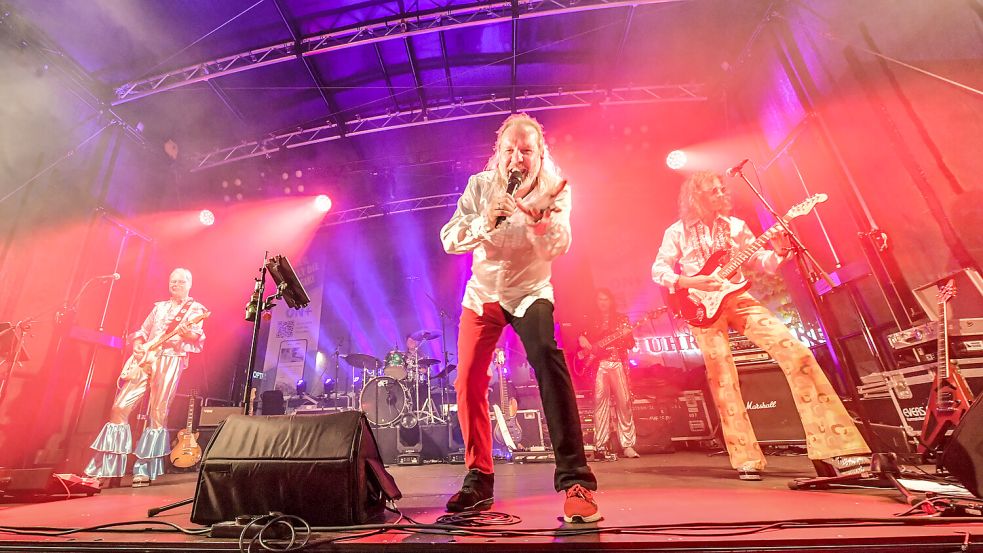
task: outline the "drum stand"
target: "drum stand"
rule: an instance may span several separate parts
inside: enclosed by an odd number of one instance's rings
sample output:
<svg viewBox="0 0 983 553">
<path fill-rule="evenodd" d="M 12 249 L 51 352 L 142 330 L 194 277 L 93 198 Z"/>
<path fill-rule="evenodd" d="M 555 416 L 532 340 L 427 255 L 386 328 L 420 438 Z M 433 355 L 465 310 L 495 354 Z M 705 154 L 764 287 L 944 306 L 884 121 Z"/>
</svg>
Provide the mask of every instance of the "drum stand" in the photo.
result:
<svg viewBox="0 0 983 553">
<path fill-rule="evenodd" d="M 430 385 L 429 368 L 426 371 L 426 400 L 415 413 L 422 423 L 424 421 L 430 424 L 445 424 L 446 420 L 443 419 L 436 414 L 435 405 L 433 401 Z M 419 396 L 419 382 L 416 387 L 417 396 Z M 417 403 L 419 403 L 419 397 L 417 397 Z M 418 372 L 421 376 L 424 373 Z"/>
<path fill-rule="evenodd" d="M 417 377 L 417 381 L 414 386 L 413 402 L 414 406 L 418 406 L 418 410 L 413 411 L 413 413 L 421 423 L 432 424 L 443 424 L 447 422 L 437 415 L 434 404 L 430 387 L 430 377 L 429 373 L 430 367 L 421 368 L 419 364 L 419 353 L 417 350 L 408 360 L 408 364 L 414 366 Z M 420 385 L 426 385 L 426 398 L 422 405 L 420 402 Z"/>
</svg>

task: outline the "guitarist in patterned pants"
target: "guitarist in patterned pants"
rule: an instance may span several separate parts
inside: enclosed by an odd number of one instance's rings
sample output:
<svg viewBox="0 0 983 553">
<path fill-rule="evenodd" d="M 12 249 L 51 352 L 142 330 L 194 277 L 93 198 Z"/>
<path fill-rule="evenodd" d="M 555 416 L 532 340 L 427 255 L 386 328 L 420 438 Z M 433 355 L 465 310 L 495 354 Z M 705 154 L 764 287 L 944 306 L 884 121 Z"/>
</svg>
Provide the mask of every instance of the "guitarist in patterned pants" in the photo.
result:
<svg viewBox="0 0 983 553">
<path fill-rule="evenodd" d="M 870 450 L 810 350 L 790 333 L 787 327 L 756 299 L 745 291 L 726 298 L 720 307 L 720 317 L 707 327 L 690 326 L 704 357 L 710 390 L 720 416 L 723 436 L 731 462 L 742 480 L 758 480 L 766 462 L 750 422 L 739 385 L 737 370 L 731 355 L 728 336 L 728 326 L 740 332 L 768 353 L 780 366 L 788 381 L 805 433 L 809 459 L 827 462 L 839 475 L 857 471 L 870 462 Z M 680 219 L 667 229 L 652 270 L 653 281 L 675 292 L 680 289 L 719 290 L 722 284 L 714 275 L 698 275 L 712 254 L 720 250 L 737 252 L 756 241 L 744 220 L 729 216 L 731 205 L 728 193 L 718 174 L 705 171 L 693 174 L 682 185 L 679 198 Z M 771 250 L 759 249 L 747 261 L 768 272 L 775 272 L 779 264 L 789 258 L 789 252 L 780 255 Z"/>
<path fill-rule="evenodd" d="M 632 409 L 632 401 L 627 372 L 627 352 L 636 345 L 630 330 L 628 334 L 610 344 L 602 351 L 591 351 L 598 359 L 595 378 L 594 397 L 594 443 L 599 450 L 603 450 L 607 445 L 609 439 L 612 414 L 616 425 L 616 431 L 624 456 L 630 458 L 640 457 L 634 448 L 636 441 L 636 431 Z M 588 350 L 592 349 L 592 345 L 629 324 L 627 316 L 614 311 L 614 301 L 611 291 L 605 288 L 599 288 L 596 293 L 597 314 L 593 325 L 578 339 L 580 347 Z"/>
<path fill-rule="evenodd" d="M 169 284 L 170 299 L 157 303 L 134 337 L 134 355 L 124 368 L 120 378 L 121 387 L 114 400 L 109 420 L 90 446 L 95 452 L 84 472 L 88 475 L 102 479 L 121 477 L 126 471 L 127 455 L 132 452 L 137 456 L 133 466 L 133 487 L 144 487 L 163 473 L 163 460 L 170 450 L 166 426 L 167 413 L 181 375 L 188 365 L 190 353 L 200 353 L 205 338 L 201 321 L 207 314 L 203 306 L 189 296 L 193 276 L 186 268 L 175 268 L 170 275 Z M 149 425 L 134 448 L 128 420 L 133 408 L 149 390 Z M 172 331 L 175 336 L 163 343 L 157 355 L 146 370 L 137 367 L 133 360 L 145 354 L 147 345 Z"/>
</svg>

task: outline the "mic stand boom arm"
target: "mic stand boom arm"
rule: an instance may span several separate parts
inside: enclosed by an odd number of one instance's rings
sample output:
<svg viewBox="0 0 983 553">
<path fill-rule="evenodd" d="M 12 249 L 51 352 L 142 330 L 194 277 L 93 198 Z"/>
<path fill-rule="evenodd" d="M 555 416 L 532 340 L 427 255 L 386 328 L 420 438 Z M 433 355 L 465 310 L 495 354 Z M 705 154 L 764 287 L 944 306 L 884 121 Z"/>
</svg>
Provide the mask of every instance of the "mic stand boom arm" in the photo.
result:
<svg viewBox="0 0 983 553">
<path fill-rule="evenodd" d="M 824 311 L 814 285 L 820 276 L 832 289 L 836 289 L 836 284 L 828 273 L 824 271 L 795 233 L 791 231 L 786 222 L 775 210 L 740 169 L 735 176 L 740 176 L 767 211 L 777 220 L 789 237 L 794 252 L 804 254 L 796 257 L 799 263 L 800 272 L 808 281 L 806 288 L 825 339 L 827 349 L 832 357 L 833 362 L 842 378 L 848 394 L 860 418 L 864 431 L 864 437 L 869 445 L 876 436 L 873 432 L 870 421 L 860 400 L 854 375 L 849 368 L 842 365 L 841 361 L 844 357 L 838 346 L 837 339 L 827 331 L 828 324 L 824 320 Z M 865 339 L 871 340 L 872 336 L 869 324 L 862 311 L 857 309 Z"/>
</svg>

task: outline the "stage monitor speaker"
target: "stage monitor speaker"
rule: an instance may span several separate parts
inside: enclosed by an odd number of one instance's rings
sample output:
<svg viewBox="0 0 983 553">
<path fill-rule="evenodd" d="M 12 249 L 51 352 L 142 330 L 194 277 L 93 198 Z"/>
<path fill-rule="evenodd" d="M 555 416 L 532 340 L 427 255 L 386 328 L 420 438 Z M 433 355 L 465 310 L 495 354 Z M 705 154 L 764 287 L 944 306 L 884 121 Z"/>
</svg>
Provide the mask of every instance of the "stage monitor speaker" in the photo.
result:
<svg viewBox="0 0 983 553">
<path fill-rule="evenodd" d="M 757 438 L 760 443 L 805 443 L 805 433 L 786 378 L 781 368 L 775 362 L 739 367 L 738 371 L 741 393 Z"/>
<path fill-rule="evenodd" d="M 983 497 L 981 486 L 983 482 L 983 432 L 979 431 L 983 423 L 983 406 L 981 404 L 982 395 L 978 397 L 948 438 L 943 450 L 941 461 L 946 470 L 960 482 L 976 497 Z"/>
<path fill-rule="evenodd" d="M 378 447 L 364 414 L 357 410 L 327 415 L 305 416 L 231 416 L 219 427 L 204 453 L 195 493 L 191 521 L 198 524 L 210 524 L 234 520 L 241 515 L 262 515 L 277 511 L 300 517 L 313 527 L 361 524 L 382 517 L 386 499 L 400 499 L 401 493 L 380 459 Z"/>
</svg>

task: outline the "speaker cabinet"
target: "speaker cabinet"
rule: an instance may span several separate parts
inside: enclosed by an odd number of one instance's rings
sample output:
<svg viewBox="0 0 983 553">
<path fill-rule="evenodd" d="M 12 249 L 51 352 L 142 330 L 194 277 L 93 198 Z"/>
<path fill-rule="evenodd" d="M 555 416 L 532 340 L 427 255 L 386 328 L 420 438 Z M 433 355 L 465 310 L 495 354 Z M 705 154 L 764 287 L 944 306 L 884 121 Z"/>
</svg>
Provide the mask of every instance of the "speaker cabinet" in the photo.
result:
<svg viewBox="0 0 983 553">
<path fill-rule="evenodd" d="M 805 433 L 792 396 L 788 382 L 779 366 L 774 362 L 739 367 L 739 379 L 742 396 L 751 422 L 759 442 L 764 444 L 771 443 L 805 443 Z"/>
<path fill-rule="evenodd" d="M 352 411 L 334 414 L 309 416 L 229 416 L 219 427 L 204 453 L 195 493 L 191 521 L 198 524 L 211 524 L 233 520 L 240 515 L 261 515 L 276 511 L 300 517 L 312 526 L 327 526 L 361 524 L 383 516 L 385 499 L 398 499 L 402 495 L 381 461 L 377 445 L 364 414 Z"/>
<path fill-rule="evenodd" d="M 983 497 L 980 486 L 983 482 L 983 434 L 980 430 L 983 425 L 983 405 L 981 405 L 981 395 L 976 398 L 970 408 L 948 438 L 942 454 L 942 465 L 976 497 Z"/>
</svg>

